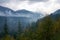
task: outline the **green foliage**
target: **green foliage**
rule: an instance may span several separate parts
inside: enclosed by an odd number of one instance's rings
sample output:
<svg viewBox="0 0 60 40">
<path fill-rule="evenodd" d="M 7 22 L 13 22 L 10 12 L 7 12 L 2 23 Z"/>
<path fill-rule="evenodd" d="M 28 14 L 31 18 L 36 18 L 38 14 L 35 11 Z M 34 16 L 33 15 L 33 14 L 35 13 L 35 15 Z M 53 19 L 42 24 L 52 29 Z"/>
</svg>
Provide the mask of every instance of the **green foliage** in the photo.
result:
<svg viewBox="0 0 60 40">
<path fill-rule="evenodd" d="M 18 24 L 18 29 L 17 34 L 13 33 L 16 35 L 17 35 L 15 39 L 13 35 L 11 36 L 7 33 L 9 33 L 7 23 L 5 22 L 4 28 L 4 32 L 6 35 L 0 39 L 1 40 L 60 40 L 60 18 L 54 21 L 53 19 L 52 21 L 52 18 L 48 16 L 45 17 L 41 20 L 43 21 L 38 21 L 37 23 L 33 23 L 35 22 L 31 23 L 28 27 L 30 28 L 25 29 L 22 33 L 21 25 L 19 21 Z"/>
<path fill-rule="evenodd" d="M 18 30 L 16 40 L 20 40 L 20 36 L 22 32 L 21 25 L 19 21 L 18 23 Z"/>
<path fill-rule="evenodd" d="M 37 25 L 38 28 L 37 29 L 38 34 L 40 34 L 39 38 L 41 35 L 41 39 L 39 40 L 60 40 L 60 18 L 54 21 L 55 20 L 53 20 L 48 16 L 44 18 L 43 21 L 39 21 Z"/>
<path fill-rule="evenodd" d="M 2 39 L 5 40 L 11 40 L 9 35 L 7 35 Z"/>
<path fill-rule="evenodd" d="M 53 39 L 56 40 L 60 40 L 60 18 L 54 22 L 53 27 L 53 31 L 54 35 Z"/>
<path fill-rule="evenodd" d="M 4 31 L 5 35 L 9 33 L 8 29 L 7 20 L 5 20 L 4 29 Z"/>
</svg>

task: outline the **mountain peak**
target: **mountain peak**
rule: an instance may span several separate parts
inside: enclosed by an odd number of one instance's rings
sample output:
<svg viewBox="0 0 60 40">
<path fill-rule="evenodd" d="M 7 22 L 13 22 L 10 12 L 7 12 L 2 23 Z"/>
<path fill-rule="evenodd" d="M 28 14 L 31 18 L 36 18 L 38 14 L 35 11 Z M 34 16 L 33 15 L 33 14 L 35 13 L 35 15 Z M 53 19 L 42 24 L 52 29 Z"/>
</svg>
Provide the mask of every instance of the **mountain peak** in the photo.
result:
<svg viewBox="0 0 60 40">
<path fill-rule="evenodd" d="M 60 11 L 60 9 L 56 10 L 59 11 Z"/>
<path fill-rule="evenodd" d="M 16 13 L 25 13 L 25 14 L 29 13 L 33 13 L 33 12 L 23 9 L 21 10 L 17 10 Z"/>
<path fill-rule="evenodd" d="M 22 11 L 28 11 L 25 9 L 21 9 L 23 10 L 19 10 Z"/>
<path fill-rule="evenodd" d="M 28 10 L 24 9 L 20 10 L 16 10 L 18 11 L 22 12 L 20 11 L 25 12 L 30 12 Z"/>
<path fill-rule="evenodd" d="M 54 13 L 59 14 L 60 14 L 60 9 L 59 9 L 54 12 Z"/>
<path fill-rule="evenodd" d="M 10 11 L 8 10 L 13 11 L 12 9 L 6 7 L 0 6 L 0 11 L 5 11 L 7 10 Z"/>
</svg>

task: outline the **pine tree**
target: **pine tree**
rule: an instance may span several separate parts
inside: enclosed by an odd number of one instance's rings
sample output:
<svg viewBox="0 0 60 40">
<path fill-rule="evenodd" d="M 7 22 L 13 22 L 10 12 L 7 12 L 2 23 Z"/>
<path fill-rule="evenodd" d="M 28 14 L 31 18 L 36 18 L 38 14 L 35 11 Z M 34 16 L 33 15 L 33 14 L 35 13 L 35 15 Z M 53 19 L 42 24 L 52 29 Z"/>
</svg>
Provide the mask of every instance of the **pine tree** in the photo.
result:
<svg viewBox="0 0 60 40">
<path fill-rule="evenodd" d="M 22 30 L 20 22 L 18 24 L 18 34 L 21 34 Z"/>
<path fill-rule="evenodd" d="M 7 19 L 5 19 L 4 30 L 4 35 L 5 33 L 3 40 L 10 40 L 9 29 L 8 31 Z"/>
<path fill-rule="evenodd" d="M 15 40 L 13 36 L 12 36 L 10 40 Z"/>
<path fill-rule="evenodd" d="M 18 23 L 18 27 L 17 38 L 15 39 L 20 40 L 20 36 L 22 32 L 21 25 L 19 21 Z"/>
<path fill-rule="evenodd" d="M 53 25 L 52 19 L 48 16 L 46 17 L 41 21 L 37 23 L 39 24 L 37 25 L 38 27 L 37 32 L 39 36 L 38 39 L 43 40 L 51 40 L 52 35 L 51 37 L 52 33 L 51 34 L 52 29 L 52 23 Z"/>
<path fill-rule="evenodd" d="M 7 22 L 7 18 L 5 21 L 4 27 L 4 31 L 5 35 L 8 35 L 9 34 Z"/>
<path fill-rule="evenodd" d="M 53 39 L 56 40 L 60 40 L 60 18 L 58 19 L 55 21 L 54 20 L 53 29 L 53 35 L 54 35 Z"/>
</svg>

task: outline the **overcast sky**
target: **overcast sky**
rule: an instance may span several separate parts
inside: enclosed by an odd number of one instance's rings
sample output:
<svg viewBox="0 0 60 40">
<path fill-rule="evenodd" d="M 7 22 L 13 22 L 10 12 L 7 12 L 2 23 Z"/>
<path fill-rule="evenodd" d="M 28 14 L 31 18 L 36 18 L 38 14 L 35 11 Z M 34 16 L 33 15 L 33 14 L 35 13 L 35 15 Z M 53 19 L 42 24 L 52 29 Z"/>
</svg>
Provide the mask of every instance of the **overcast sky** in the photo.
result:
<svg viewBox="0 0 60 40">
<path fill-rule="evenodd" d="M 58 9 L 60 9 L 60 0 L 0 0 L 0 5 L 3 6 L 10 8 L 14 10 L 19 10 L 24 9 L 36 12 L 36 11 L 39 12 L 43 12 L 47 14 L 49 14 L 57 10 Z"/>
</svg>

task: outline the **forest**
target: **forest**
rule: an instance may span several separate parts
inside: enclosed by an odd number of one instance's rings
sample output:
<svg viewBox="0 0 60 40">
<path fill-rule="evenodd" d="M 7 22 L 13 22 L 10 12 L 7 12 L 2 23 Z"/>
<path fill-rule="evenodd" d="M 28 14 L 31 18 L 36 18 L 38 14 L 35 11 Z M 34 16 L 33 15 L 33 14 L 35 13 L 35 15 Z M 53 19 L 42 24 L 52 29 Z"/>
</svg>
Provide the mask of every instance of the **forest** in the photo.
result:
<svg viewBox="0 0 60 40">
<path fill-rule="evenodd" d="M 47 16 L 43 18 L 38 20 L 35 24 L 33 21 L 33 24 L 32 22 L 30 26 L 29 24 L 29 28 L 26 28 L 23 32 L 20 26 L 20 22 L 18 22 L 18 31 L 16 32 L 11 33 L 13 34 L 9 33 L 9 29 L 7 25 L 7 19 L 5 22 L 3 30 L 4 29 L 1 33 L 0 31 L 0 40 L 60 40 L 60 18 L 58 18 L 55 20 L 50 17 L 51 16 Z"/>
</svg>

